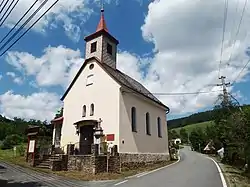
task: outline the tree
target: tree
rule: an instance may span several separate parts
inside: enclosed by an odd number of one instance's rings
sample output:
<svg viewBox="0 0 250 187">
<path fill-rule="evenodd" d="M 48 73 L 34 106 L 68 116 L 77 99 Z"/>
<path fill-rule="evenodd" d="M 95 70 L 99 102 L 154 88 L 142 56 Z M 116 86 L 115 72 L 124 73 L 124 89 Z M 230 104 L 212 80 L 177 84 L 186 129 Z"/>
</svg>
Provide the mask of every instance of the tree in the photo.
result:
<svg viewBox="0 0 250 187">
<path fill-rule="evenodd" d="M 191 131 L 189 139 L 194 150 L 200 152 L 201 152 L 206 145 L 206 142 L 205 135 L 201 128 L 196 128 Z"/>
<path fill-rule="evenodd" d="M 2 145 L 1 148 L 10 148 L 14 145 L 25 143 L 27 142 L 27 140 L 26 131 L 29 126 L 39 126 L 41 131 L 41 134 L 44 136 L 52 137 L 52 129 L 50 124 L 49 124 L 45 121 L 43 122 L 39 120 L 30 119 L 29 121 L 19 118 L 16 117 L 11 120 L 4 117 L 0 115 L 0 141 Z"/>
<path fill-rule="evenodd" d="M 213 142 L 213 146 L 214 146 L 216 150 L 219 150 L 222 146 L 220 142 L 217 137 L 218 137 L 217 134 L 218 133 L 216 129 L 216 125 L 214 123 L 208 126 L 206 126 L 205 131 L 205 136 L 206 142 L 210 142 L 211 141 Z"/>
<path fill-rule="evenodd" d="M 168 133 L 168 139 L 170 140 L 178 138 L 180 138 L 180 135 L 175 131 L 177 130 L 169 130 Z"/>
<path fill-rule="evenodd" d="M 55 115 L 55 119 L 63 116 L 63 109 L 65 108 L 61 107 L 63 108 L 59 109 Z"/>
<path fill-rule="evenodd" d="M 180 137 L 183 143 L 188 143 L 188 134 L 185 128 L 181 128 L 180 133 Z"/>
<path fill-rule="evenodd" d="M 12 134 L 14 135 L 10 135 L 6 136 L 6 137 L 3 142 L 2 145 L 2 149 L 9 149 L 16 145 L 20 144 L 23 140 L 21 136 L 16 134 Z"/>
</svg>

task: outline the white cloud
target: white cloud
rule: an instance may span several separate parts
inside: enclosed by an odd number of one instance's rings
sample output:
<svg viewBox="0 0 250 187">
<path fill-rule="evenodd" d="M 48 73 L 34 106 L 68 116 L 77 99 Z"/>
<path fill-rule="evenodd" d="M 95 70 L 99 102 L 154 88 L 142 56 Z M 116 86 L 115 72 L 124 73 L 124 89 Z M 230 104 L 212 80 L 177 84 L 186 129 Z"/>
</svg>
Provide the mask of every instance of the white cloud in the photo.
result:
<svg viewBox="0 0 250 187">
<path fill-rule="evenodd" d="M 40 21 L 36 23 L 32 30 L 45 34 L 47 29 L 53 29 L 57 28 L 60 24 L 64 30 L 66 35 L 74 41 L 79 41 L 81 32 L 80 27 L 83 23 L 87 21 L 94 12 L 93 8 L 100 5 L 100 0 L 93 0 L 95 1 L 87 0 L 59 0 L 55 5 Z M 4 24 L 5 27 L 12 28 L 16 24 L 19 19 L 16 19 L 22 17 L 35 1 L 33 0 L 23 0 L 19 1 L 17 5 Z M 26 26 L 27 27 L 31 26 L 56 0 L 49 0 L 37 13 Z M 19 24 L 20 27 L 37 9 L 45 0 L 38 0 L 33 7 L 29 12 L 23 19 Z M 105 3 L 109 4 L 113 4 L 117 5 L 120 0 L 105 0 Z M 4 12 L 12 1 L 9 1 L 3 11 Z"/>
<path fill-rule="evenodd" d="M 45 33 L 46 29 L 53 28 L 57 27 L 61 22 L 66 34 L 74 40 L 77 41 L 79 40 L 80 32 L 80 27 L 75 22 L 80 20 L 82 22 L 87 20 L 93 11 L 92 9 L 88 7 L 88 0 L 59 0 L 57 4 L 34 26 L 34 30 L 38 32 Z M 15 25 L 18 20 L 20 20 L 16 18 L 21 18 L 24 14 L 30 7 L 35 1 L 33 0 L 21 0 L 17 5 L 4 24 L 6 26 L 10 28 Z M 27 26 L 29 26 L 32 24 L 57 0 L 49 0 L 40 10 L 34 17 Z M 27 19 L 27 18 L 45 1 L 39 0 L 35 5 L 20 23 L 20 27 Z M 9 1 L 4 11 L 6 10 L 11 1 Z"/>
<path fill-rule="evenodd" d="M 23 84 L 24 80 L 20 77 L 19 77 L 13 72 L 7 72 L 6 75 L 11 77 L 12 79 L 13 77 L 13 82 L 17 83 L 19 85 Z"/>
<path fill-rule="evenodd" d="M 139 68 L 141 63 L 136 66 L 130 66 L 129 64 L 136 64 L 136 62 L 143 62 L 144 59 L 139 58 L 134 55 L 128 57 L 127 53 L 121 55 L 120 59 L 128 59 L 119 61 L 119 67 L 124 71 L 139 80 L 154 93 L 211 91 L 221 90 L 221 87 L 212 87 L 208 85 L 219 83 L 218 74 L 220 54 L 222 31 L 224 0 L 200 1 L 179 0 L 171 1 L 158 0 L 150 3 L 148 12 L 145 18 L 145 22 L 141 28 L 144 39 L 149 42 L 153 42 L 155 46 L 155 54 L 148 69 L 147 75 L 143 77 Z M 236 43 L 232 57 L 232 61 L 229 66 L 226 65 L 233 47 L 233 41 L 237 28 L 244 1 L 240 1 L 237 15 L 236 13 L 236 0 L 229 2 L 228 17 L 227 25 L 225 35 L 224 53 L 222 58 L 221 75 L 227 76 L 227 81 L 231 81 L 235 79 L 247 60 L 248 60 L 245 51 L 250 41 L 248 28 L 248 24 L 250 20 L 249 11 L 246 11 Z M 201 108 L 211 105 L 215 100 L 219 92 L 212 92 L 207 94 L 174 96 L 161 96 L 160 98 L 165 104 L 169 106 L 173 114 L 178 114 L 195 111 Z M 242 73 L 238 81 L 244 81 L 243 77 L 250 71 L 247 67 Z M 145 59 L 147 65 L 149 59 Z M 229 87 L 229 92 L 233 89 Z M 250 3 L 247 8 L 250 8 Z"/>
<path fill-rule="evenodd" d="M 13 93 L 12 91 L 7 91 L 7 92 L 1 95 L 0 96 L 0 112 L 1 114 L 10 118 L 18 117 L 26 119 L 33 119 L 46 120 L 50 121 L 53 118 L 56 111 L 61 105 L 59 101 L 59 97 L 57 94 L 45 92 L 36 93 L 30 94 L 32 95 L 25 96 Z"/>
<path fill-rule="evenodd" d="M 13 78 L 16 76 L 14 72 L 8 72 L 5 74 Z"/>
<path fill-rule="evenodd" d="M 0 81 L 3 77 L 0 73 Z"/>
<path fill-rule="evenodd" d="M 35 76 L 37 85 L 40 86 L 49 86 L 60 85 L 65 88 L 69 84 L 84 61 L 85 60 L 81 58 L 81 54 L 79 50 L 74 50 L 67 48 L 63 46 L 53 47 L 50 46 L 44 49 L 44 54 L 40 57 L 36 57 L 28 53 L 22 52 L 9 52 L 6 56 L 6 61 L 10 64 L 14 66 L 17 70 L 21 71 L 26 75 L 31 75 Z M 36 84 L 31 84 L 34 85 Z"/>
<path fill-rule="evenodd" d="M 154 53 L 151 58 L 143 57 L 125 52 L 121 52 L 118 56 L 118 68 L 144 84 L 150 90 L 154 93 L 174 93 L 206 91 L 214 91 L 214 92 L 192 95 L 160 96 L 161 100 L 170 107 L 172 114 L 182 114 L 199 110 L 204 107 L 208 107 L 214 103 L 221 88 L 210 85 L 219 83 L 218 74 L 220 55 L 224 0 L 200 1 L 191 1 L 185 0 L 167 1 L 159 0 L 151 3 L 147 14 L 145 18 L 145 22 L 141 28 L 144 39 L 149 42 L 153 42 L 155 46 Z M 36 57 L 28 53 L 18 52 L 9 52 L 6 59 L 8 63 L 14 66 L 28 75 L 34 75 L 38 86 L 62 85 L 65 89 L 83 62 L 79 50 L 74 50 L 61 46 L 57 47 L 49 47 L 44 50 L 44 54 L 40 57 Z M 230 1 L 228 19 L 225 35 L 224 54 L 222 59 L 221 74 L 227 76 L 227 81 L 233 81 L 248 59 L 245 53 L 245 51 L 250 41 L 248 29 L 248 24 L 250 20 L 249 12 L 247 12 L 243 20 L 240 33 L 235 46 L 230 66 L 226 65 L 228 59 L 232 50 L 232 42 L 234 38 L 230 38 L 236 34 L 236 25 L 234 25 L 234 19 L 238 23 L 243 3 L 241 0 L 240 3 L 238 14 L 235 13 L 235 8 L 236 0 Z M 246 81 L 244 78 L 249 71 L 248 67 L 242 73 L 238 81 Z M 230 86 L 229 91 L 233 91 Z"/>
<path fill-rule="evenodd" d="M 100 7 L 100 0 L 59 0 L 55 6 L 47 12 L 45 16 L 43 17 L 34 25 L 33 30 L 40 33 L 45 34 L 48 29 L 54 29 L 60 27 L 64 29 L 66 35 L 75 42 L 79 41 L 81 34 L 81 28 L 82 24 L 88 20 L 92 14 L 96 14 L 94 9 L 97 7 Z M 22 20 L 19 24 L 19 27 L 35 12 L 40 5 L 42 5 L 45 0 L 38 0 L 37 2 L 34 0 L 23 0 L 18 2 L 16 6 L 13 10 L 10 15 L 3 24 L 5 27 L 12 28 L 17 22 L 26 12 L 31 6 L 35 2 L 36 2 L 32 9 L 27 14 Z M 33 24 L 56 0 L 49 0 L 37 13 L 30 21 L 25 27 L 27 28 Z M 105 4 L 111 4 L 117 6 L 121 0 L 105 0 Z M 5 12 L 12 1 L 8 1 L 7 5 L 2 11 Z M 141 4 L 142 4 L 142 0 L 135 0 Z M 11 7 L 15 4 L 14 2 Z"/>
</svg>

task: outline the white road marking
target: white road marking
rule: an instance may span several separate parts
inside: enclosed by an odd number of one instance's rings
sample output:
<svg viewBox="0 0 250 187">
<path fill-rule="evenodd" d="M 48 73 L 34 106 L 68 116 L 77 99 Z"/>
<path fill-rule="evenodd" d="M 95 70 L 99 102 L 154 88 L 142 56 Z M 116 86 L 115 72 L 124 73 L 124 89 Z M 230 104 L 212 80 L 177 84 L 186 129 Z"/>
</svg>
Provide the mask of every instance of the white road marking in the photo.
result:
<svg viewBox="0 0 250 187">
<path fill-rule="evenodd" d="M 124 179 L 127 179 L 134 178 L 147 172 L 142 172 L 140 173 L 139 173 L 135 175 L 129 176 Z"/>
<path fill-rule="evenodd" d="M 122 181 L 118 183 L 114 184 L 116 186 L 127 182 L 129 180 L 125 180 L 123 181 Z"/>
<path fill-rule="evenodd" d="M 147 172 L 145 172 L 139 175 L 137 175 L 137 178 L 144 176 L 157 171 L 164 169 L 178 163 L 178 161 L 179 163 L 181 159 L 180 156 L 179 152 L 178 150 L 179 157 L 178 155 L 178 160 L 175 162 L 171 164 L 157 169 Z"/>
<path fill-rule="evenodd" d="M 223 187 L 227 187 L 227 184 L 224 176 L 219 165 L 218 164 L 215 160 L 209 157 L 206 157 L 211 160 L 215 163 L 215 164 L 219 172 L 221 180 Z"/>
</svg>

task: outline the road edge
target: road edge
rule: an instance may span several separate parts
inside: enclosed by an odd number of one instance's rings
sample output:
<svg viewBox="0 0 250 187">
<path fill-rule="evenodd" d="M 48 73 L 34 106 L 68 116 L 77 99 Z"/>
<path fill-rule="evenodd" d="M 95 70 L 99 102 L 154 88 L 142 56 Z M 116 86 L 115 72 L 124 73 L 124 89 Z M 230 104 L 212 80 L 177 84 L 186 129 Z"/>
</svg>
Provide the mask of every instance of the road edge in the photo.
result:
<svg viewBox="0 0 250 187">
<path fill-rule="evenodd" d="M 223 187 L 229 187 L 224 176 L 221 168 L 217 162 L 218 161 L 216 161 L 212 158 L 210 157 L 206 157 L 209 159 L 213 161 L 216 166 L 218 171 L 220 175 L 220 177 L 222 184 Z"/>
<path fill-rule="evenodd" d="M 137 177 L 138 178 L 149 174 L 155 172 L 166 168 L 176 164 L 180 162 L 181 159 L 180 154 L 180 150 L 178 150 L 178 160 L 173 163 L 159 168 L 146 172 L 139 173 L 135 175 L 127 177 L 124 179 L 129 179 Z"/>
</svg>

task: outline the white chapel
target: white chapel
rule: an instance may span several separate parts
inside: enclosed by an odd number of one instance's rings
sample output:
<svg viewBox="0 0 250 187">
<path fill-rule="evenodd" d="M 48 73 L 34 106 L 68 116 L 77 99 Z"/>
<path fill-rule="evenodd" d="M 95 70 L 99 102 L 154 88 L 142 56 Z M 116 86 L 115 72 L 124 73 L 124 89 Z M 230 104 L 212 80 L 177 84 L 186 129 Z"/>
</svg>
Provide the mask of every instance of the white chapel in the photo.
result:
<svg viewBox="0 0 250 187">
<path fill-rule="evenodd" d="M 117 146 L 117 150 L 119 154 L 143 155 L 147 154 L 152 155 L 161 155 L 165 158 L 169 155 L 167 129 L 167 124 L 166 113 L 170 110 L 141 84 L 129 76 L 117 69 L 117 46 L 119 43 L 117 39 L 111 35 L 106 25 L 104 17 L 104 9 L 102 9 L 100 21 L 95 32 L 85 38 L 86 43 L 85 56 L 85 60 L 61 99 L 63 102 L 63 116 L 52 120 L 54 126 L 53 143 L 56 148 L 60 148 L 65 151 L 68 144 L 74 144 L 78 150 L 78 154 L 91 154 L 91 145 L 96 142 L 94 134 L 97 126 L 102 129 L 104 140 L 102 140 Z"/>
</svg>

